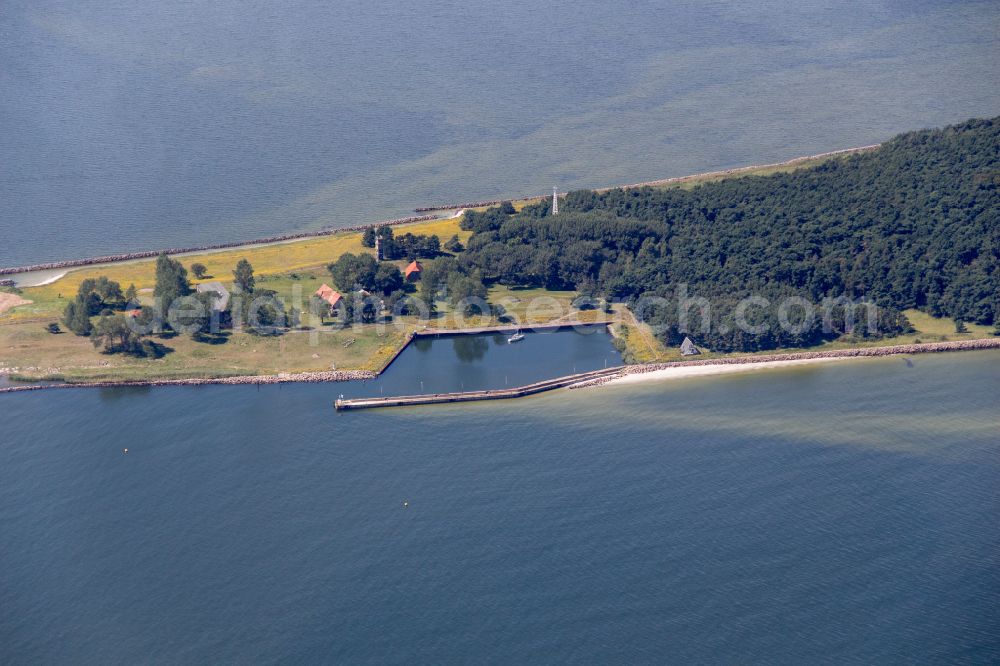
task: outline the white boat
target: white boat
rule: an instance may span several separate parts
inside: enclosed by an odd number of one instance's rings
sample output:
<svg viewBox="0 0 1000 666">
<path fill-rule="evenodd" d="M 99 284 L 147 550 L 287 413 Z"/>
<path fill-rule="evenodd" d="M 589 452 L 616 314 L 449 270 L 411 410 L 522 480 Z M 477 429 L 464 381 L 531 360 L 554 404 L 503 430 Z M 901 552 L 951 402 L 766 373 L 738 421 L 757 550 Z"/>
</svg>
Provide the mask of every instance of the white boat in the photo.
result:
<svg viewBox="0 0 1000 666">
<path fill-rule="evenodd" d="M 508 344 L 520 341 L 524 339 L 525 335 L 518 331 L 507 339 Z"/>
</svg>

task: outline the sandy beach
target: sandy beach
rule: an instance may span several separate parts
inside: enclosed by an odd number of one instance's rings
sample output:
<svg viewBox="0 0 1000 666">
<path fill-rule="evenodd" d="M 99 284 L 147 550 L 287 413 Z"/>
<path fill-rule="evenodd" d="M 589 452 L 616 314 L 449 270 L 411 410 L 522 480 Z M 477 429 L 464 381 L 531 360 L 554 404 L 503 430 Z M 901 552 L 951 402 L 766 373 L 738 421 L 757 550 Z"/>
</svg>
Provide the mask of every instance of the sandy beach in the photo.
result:
<svg viewBox="0 0 1000 666">
<path fill-rule="evenodd" d="M 630 384 L 680 379 L 693 377 L 750 372 L 810 364 L 825 363 L 845 360 L 853 357 L 829 357 L 825 358 L 812 358 L 793 360 L 770 361 L 740 364 L 724 364 L 670 367 L 647 372 L 627 373 L 609 380 L 604 385 L 611 385 Z"/>
</svg>

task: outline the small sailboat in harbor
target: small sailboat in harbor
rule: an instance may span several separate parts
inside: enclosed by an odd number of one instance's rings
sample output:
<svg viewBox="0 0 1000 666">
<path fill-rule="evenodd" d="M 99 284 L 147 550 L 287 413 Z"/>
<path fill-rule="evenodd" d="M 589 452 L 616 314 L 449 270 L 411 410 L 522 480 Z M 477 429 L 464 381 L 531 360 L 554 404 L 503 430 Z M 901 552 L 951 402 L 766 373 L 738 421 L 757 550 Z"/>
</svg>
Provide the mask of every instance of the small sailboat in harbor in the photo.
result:
<svg viewBox="0 0 1000 666">
<path fill-rule="evenodd" d="M 525 335 L 518 329 L 514 334 L 507 339 L 508 345 L 525 339 Z"/>
</svg>

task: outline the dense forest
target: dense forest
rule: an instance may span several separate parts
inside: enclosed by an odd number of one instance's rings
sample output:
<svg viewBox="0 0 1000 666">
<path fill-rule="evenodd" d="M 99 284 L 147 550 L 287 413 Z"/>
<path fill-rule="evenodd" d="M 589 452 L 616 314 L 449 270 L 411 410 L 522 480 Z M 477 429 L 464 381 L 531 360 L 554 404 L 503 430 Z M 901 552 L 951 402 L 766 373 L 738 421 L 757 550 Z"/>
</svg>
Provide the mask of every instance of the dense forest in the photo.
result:
<svg viewBox="0 0 1000 666">
<path fill-rule="evenodd" d="M 1000 118 L 899 135 L 873 151 L 829 161 L 815 167 L 763 177 L 731 178 L 686 190 L 678 188 L 571 192 L 561 202 L 558 216 L 551 215 L 548 200 L 515 212 L 508 206 L 467 214 L 462 225 L 474 233 L 458 265 L 499 284 L 576 289 L 595 296 L 628 300 L 659 327 L 666 342 L 674 344 L 682 333 L 675 308 L 663 304 L 642 308 L 643 295 L 672 300 L 681 292 L 711 301 L 711 331 L 696 322 L 688 328 L 697 342 L 719 351 L 767 349 L 781 346 L 813 344 L 847 333 L 860 338 L 898 333 L 908 325 L 901 310 L 917 307 L 934 315 L 987 324 L 998 318 L 1000 300 Z M 736 303 L 752 294 L 772 301 L 792 295 L 818 305 L 826 299 L 842 297 L 879 306 L 878 331 L 850 322 L 848 304 L 835 315 L 832 329 L 817 322 L 793 334 L 768 325 L 766 332 L 748 333 L 732 325 Z M 775 323 L 778 315 L 773 306 L 753 308 L 754 323 Z"/>
</svg>

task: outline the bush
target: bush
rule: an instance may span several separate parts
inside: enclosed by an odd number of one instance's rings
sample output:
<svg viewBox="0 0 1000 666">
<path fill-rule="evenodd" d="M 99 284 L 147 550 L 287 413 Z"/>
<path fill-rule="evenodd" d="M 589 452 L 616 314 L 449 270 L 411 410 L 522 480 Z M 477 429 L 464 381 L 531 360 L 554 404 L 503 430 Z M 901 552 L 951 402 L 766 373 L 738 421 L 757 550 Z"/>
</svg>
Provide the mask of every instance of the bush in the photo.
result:
<svg viewBox="0 0 1000 666">
<path fill-rule="evenodd" d="M 375 247 L 376 231 L 374 227 L 367 227 L 363 233 L 361 242 L 364 247 L 373 248 Z"/>
<path fill-rule="evenodd" d="M 165 348 L 149 339 L 143 339 L 139 345 L 139 355 L 148 358 L 159 358 L 163 356 L 165 352 Z"/>
<path fill-rule="evenodd" d="M 79 336 L 87 336 L 92 332 L 93 328 L 89 315 L 89 311 L 88 304 L 79 296 L 67 304 L 64 311 L 63 322 L 70 331 Z"/>
</svg>

